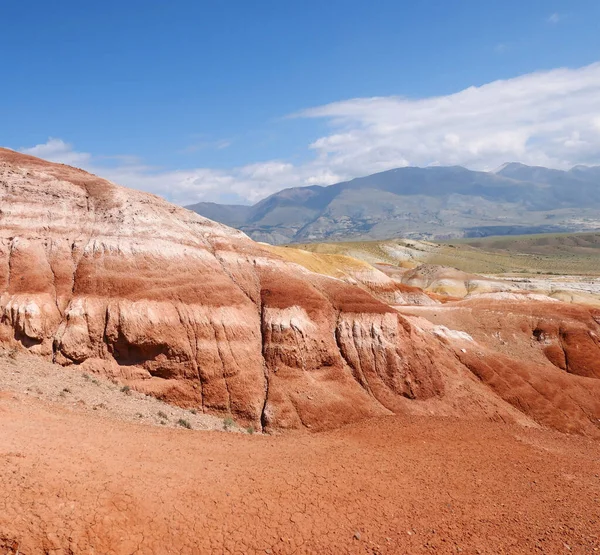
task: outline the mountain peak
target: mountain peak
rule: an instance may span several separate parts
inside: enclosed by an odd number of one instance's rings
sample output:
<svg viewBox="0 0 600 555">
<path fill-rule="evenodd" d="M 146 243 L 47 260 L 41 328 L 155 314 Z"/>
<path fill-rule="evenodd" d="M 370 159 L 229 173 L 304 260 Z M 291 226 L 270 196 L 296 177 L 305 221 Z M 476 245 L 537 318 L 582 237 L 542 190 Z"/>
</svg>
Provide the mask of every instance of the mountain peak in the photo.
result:
<svg viewBox="0 0 600 555">
<path fill-rule="evenodd" d="M 489 173 L 500 174 L 506 170 L 524 168 L 531 167 L 526 165 L 519 162 L 506 162 L 494 170 L 493 170 Z"/>
</svg>

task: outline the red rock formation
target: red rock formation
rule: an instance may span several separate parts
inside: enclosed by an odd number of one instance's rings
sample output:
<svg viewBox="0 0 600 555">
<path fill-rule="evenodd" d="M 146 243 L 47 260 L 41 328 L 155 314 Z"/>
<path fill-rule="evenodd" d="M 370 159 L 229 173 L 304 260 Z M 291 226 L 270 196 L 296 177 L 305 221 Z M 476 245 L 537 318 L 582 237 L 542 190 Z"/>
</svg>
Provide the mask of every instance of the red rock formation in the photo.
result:
<svg viewBox="0 0 600 555">
<path fill-rule="evenodd" d="M 0 343 L 18 345 L 63 365 L 77 365 L 89 372 L 101 372 L 146 393 L 183 406 L 234 416 L 240 423 L 266 429 L 308 427 L 315 429 L 330 428 L 367 417 L 406 411 L 505 419 L 533 424 L 528 417 L 559 428 L 594 434 L 598 432 L 600 388 L 599 327 L 587 310 L 567 323 L 542 321 L 527 308 L 508 314 L 505 306 L 451 303 L 426 310 L 454 310 L 459 304 L 463 318 L 453 323 L 452 329 L 468 331 L 470 320 L 483 322 L 495 310 L 509 318 L 520 348 L 504 352 L 505 358 L 494 359 L 498 346 L 487 343 L 485 332 L 472 344 L 457 332 L 406 318 L 359 287 L 309 271 L 250 240 L 244 234 L 170 204 L 156 196 L 123 188 L 79 170 L 0 149 Z"/>
<path fill-rule="evenodd" d="M 182 405 L 236 415 L 242 422 L 265 427 L 328 427 L 367 416 L 388 413 L 396 396 L 426 398 L 443 393 L 439 370 L 432 364 L 413 364 L 407 323 L 393 310 L 356 287 L 297 269 L 239 232 L 172 205 L 153 195 L 124 189 L 83 171 L 0 149 L 0 341 L 19 343 L 36 353 L 64 365 L 78 364 L 90 371 L 106 373 L 138 389 Z"/>
<path fill-rule="evenodd" d="M 474 299 L 452 303 L 437 307 L 408 307 L 401 309 L 404 313 L 418 315 L 437 325 L 468 333 L 473 340 L 461 343 L 449 341 L 461 363 L 503 399 L 543 424 L 567 432 L 576 431 L 598 436 L 600 429 L 600 325 L 588 308 L 572 304 L 534 301 L 495 301 Z"/>
</svg>

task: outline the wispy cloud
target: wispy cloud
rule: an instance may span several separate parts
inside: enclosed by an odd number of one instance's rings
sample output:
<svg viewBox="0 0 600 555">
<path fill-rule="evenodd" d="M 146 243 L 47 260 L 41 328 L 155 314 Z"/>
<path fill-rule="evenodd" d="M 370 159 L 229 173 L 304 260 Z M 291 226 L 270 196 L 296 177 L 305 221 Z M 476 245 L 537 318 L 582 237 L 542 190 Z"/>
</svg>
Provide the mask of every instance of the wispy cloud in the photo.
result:
<svg viewBox="0 0 600 555">
<path fill-rule="evenodd" d="M 167 170 L 146 166 L 135 160 L 128 160 L 108 166 L 102 158 L 78 151 L 58 138 L 25 150 L 38 156 L 83 167 L 127 186 L 150 191 L 182 204 L 206 200 L 217 201 L 235 199 L 254 202 L 284 187 L 331 183 L 396 167 L 411 165 L 462 165 L 475 169 L 492 169 L 508 161 L 562 168 L 580 164 L 600 164 L 600 62 L 578 69 L 558 69 L 497 81 L 444 96 L 413 99 L 401 97 L 382 97 L 350 99 L 305 110 L 293 117 L 323 119 L 329 122 L 332 131 L 307 146 L 313 157 L 307 163 L 296 165 L 284 160 L 271 160 L 226 170 L 203 168 L 187 170 Z"/>
<path fill-rule="evenodd" d="M 548 23 L 553 24 L 557 24 L 561 19 L 561 18 L 560 14 L 556 13 L 552 13 L 546 20 Z"/>
</svg>

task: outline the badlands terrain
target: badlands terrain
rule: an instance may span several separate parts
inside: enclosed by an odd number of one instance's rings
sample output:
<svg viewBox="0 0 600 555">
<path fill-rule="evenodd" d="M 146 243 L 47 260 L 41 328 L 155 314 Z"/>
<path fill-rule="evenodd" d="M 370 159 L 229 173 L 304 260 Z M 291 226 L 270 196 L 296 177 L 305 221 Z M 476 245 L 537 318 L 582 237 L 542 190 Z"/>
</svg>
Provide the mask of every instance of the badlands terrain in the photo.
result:
<svg viewBox="0 0 600 555">
<path fill-rule="evenodd" d="M 600 550 L 600 310 L 594 249 L 586 244 L 571 257 L 502 245 L 442 244 L 408 240 L 285 247 L 257 243 L 237 231 L 146 193 L 129 190 L 77 169 L 0 148 L 0 553 L 20 554 L 307 553 L 593 553 Z"/>
<path fill-rule="evenodd" d="M 337 266 L 343 268 L 342 260 L 354 260 L 370 271 L 378 270 L 397 282 L 420 287 L 431 293 L 460 297 L 496 292 L 537 293 L 551 298 L 600 306 L 600 233 L 582 233 L 578 234 L 554 234 L 507 237 L 491 237 L 442 243 L 401 239 L 381 241 L 300 244 L 287 247 L 276 247 L 284 257 L 300 257 L 333 260 L 337 258 L 340 262 Z M 297 253 L 308 251 L 303 255 Z"/>
</svg>

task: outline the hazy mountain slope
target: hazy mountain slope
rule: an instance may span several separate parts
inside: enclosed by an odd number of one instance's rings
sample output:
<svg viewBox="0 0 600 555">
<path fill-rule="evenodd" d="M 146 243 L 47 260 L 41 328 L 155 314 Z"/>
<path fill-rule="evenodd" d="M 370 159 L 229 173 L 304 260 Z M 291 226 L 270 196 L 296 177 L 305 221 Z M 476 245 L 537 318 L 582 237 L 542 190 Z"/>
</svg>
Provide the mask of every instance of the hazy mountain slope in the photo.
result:
<svg viewBox="0 0 600 555">
<path fill-rule="evenodd" d="M 228 205 L 209 202 L 201 202 L 193 205 L 187 206 L 187 208 L 212 220 L 222 222 L 227 221 L 229 226 L 238 227 L 244 224 L 247 219 L 252 207 L 243 205 Z"/>
<path fill-rule="evenodd" d="M 268 197 L 250 208 L 226 206 L 220 211 L 210 202 L 187 207 L 201 214 L 239 228 L 257 240 L 274 243 L 353 239 L 382 239 L 397 236 L 419 238 L 472 237 L 500 234 L 593 230 L 600 229 L 600 168 L 578 166 L 568 171 L 534 167 L 511 163 L 494 172 L 471 171 L 461 167 L 400 168 L 325 187 L 317 186 L 285 189 Z"/>
<path fill-rule="evenodd" d="M 516 163 L 505 164 L 496 174 L 497 175 L 517 180 L 534 182 L 548 185 L 550 194 L 549 200 L 565 206 L 584 206 L 590 202 L 595 204 L 600 202 L 600 168 L 594 167 L 577 166 L 568 171 L 564 171 L 540 167 L 534 167 Z"/>
</svg>

